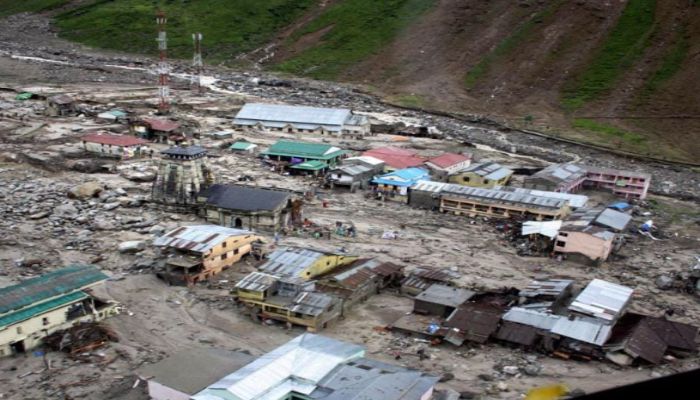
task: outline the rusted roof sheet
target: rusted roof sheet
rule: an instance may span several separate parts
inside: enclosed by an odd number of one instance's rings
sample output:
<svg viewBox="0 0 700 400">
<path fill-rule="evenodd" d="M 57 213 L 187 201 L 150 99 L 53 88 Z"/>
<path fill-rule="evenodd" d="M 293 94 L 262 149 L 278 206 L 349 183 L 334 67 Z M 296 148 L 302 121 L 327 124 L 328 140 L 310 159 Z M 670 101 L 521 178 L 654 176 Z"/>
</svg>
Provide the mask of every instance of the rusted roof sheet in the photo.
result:
<svg viewBox="0 0 700 400">
<path fill-rule="evenodd" d="M 278 278 L 272 275 L 267 274 L 260 272 L 252 272 L 236 283 L 235 287 L 238 289 L 241 289 L 261 292 L 266 290 L 273 286 L 278 280 Z"/>
<path fill-rule="evenodd" d="M 145 144 L 149 143 L 146 140 L 132 136 L 124 135 L 118 135 L 97 133 L 93 133 L 82 137 L 81 140 L 87 142 L 110 145 L 119 146 L 132 146 Z"/>
<path fill-rule="evenodd" d="M 482 343 L 486 342 L 490 336 L 497 330 L 503 312 L 501 309 L 481 304 L 473 303 L 468 303 L 455 310 L 447 319 L 444 325 L 450 328 L 457 328 L 464 336 L 466 340 Z"/>
<path fill-rule="evenodd" d="M 317 292 L 302 292 L 297 295 L 289 306 L 289 310 L 292 312 L 298 312 L 306 315 L 319 316 L 329 308 L 329 306 L 335 302 L 335 298 L 331 295 Z"/>
<path fill-rule="evenodd" d="M 646 321 L 648 325 L 669 347 L 681 350 L 694 352 L 698 350 L 696 342 L 698 334 L 698 327 L 683 323 L 668 320 L 664 318 L 650 317 L 646 317 Z"/>
<path fill-rule="evenodd" d="M 598 279 L 593 279 L 586 287 L 574 300 L 569 307 L 570 310 L 578 312 L 592 316 L 608 322 L 611 322 L 618 318 L 630 301 L 633 291 L 631 288 L 606 281 Z"/>
<path fill-rule="evenodd" d="M 329 273 L 323 275 L 322 280 L 334 283 L 339 285 L 346 289 L 353 290 L 365 284 L 377 276 L 377 275 L 370 267 L 379 263 L 379 261 L 372 259 L 359 259 L 347 265 L 338 267 Z"/>
<path fill-rule="evenodd" d="M 503 321 L 495 336 L 498 339 L 526 346 L 531 346 L 536 342 L 538 334 L 538 330 L 534 327 L 507 321 Z"/>
<path fill-rule="evenodd" d="M 410 274 L 418 277 L 436 281 L 448 282 L 454 279 L 459 278 L 459 275 L 450 272 L 446 270 L 440 270 L 425 268 L 417 268 Z"/>
<path fill-rule="evenodd" d="M 180 127 L 179 123 L 165 119 L 150 118 L 143 120 L 152 130 L 166 132 L 174 131 Z"/>
<path fill-rule="evenodd" d="M 536 281 L 531 281 L 525 288 L 520 291 L 519 295 L 526 297 L 549 296 L 558 297 L 568 289 L 572 287 L 574 281 L 567 279 L 548 279 L 550 280 Z"/>
<path fill-rule="evenodd" d="M 214 225 L 195 225 L 191 226 L 186 226 L 177 228 L 154 240 L 154 245 L 161 247 L 169 247 L 203 253 L 209 250 L 228 238 L 236 236 L 244 236 L 253 235 L 251 231 L 230 228 Z"/>
<path fill-rule="evenodd" d="M 454 307 L 458 307 L 459 306 L 474 296 L 475 292 L 466 289 L 453 287 L 439 284 L 433 284 L 427 288 L 427 289 L 416 296 L 414 300 Z"/>
<path fill-rule="evenodd" d="M 395 274 L 401 273 L 405 266 L 395 264 L 390 262 L 386 262 L 384 263 L 378 264 L 370 267 L 374 272 L 383 277 L 388 276 Z"/>
</svg>

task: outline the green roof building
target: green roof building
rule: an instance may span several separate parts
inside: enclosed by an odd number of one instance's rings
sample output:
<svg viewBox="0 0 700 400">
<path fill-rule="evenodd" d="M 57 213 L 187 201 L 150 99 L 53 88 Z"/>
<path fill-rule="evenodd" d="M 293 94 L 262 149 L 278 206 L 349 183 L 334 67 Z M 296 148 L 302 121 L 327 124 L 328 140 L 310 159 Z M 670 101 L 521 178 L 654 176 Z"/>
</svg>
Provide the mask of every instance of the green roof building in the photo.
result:
<svg viewBox="0 0 700 400">
<path fill-rule="evenodd" d="M 44 337 L 58 330 L 64 329 L 78 322 L 98 321 L 116 312 L 116 303 L 97 299 L 84 290 L 106 281 L 108 277 L 94 266 L 86 265 L 74 265 L 0 289 L 0 356 L 21 353 L 39 345 Z"/>
<path fill-rule="evenodd" d="M 292 165 L 314 160 L 324 162 L 331 166 L 337 164 L 341 156 L 346 155 L 346 151 L 331 145 L 320 143 L 314 143 L 290 141 L 280 140 L 273 145 L 266 151 L 261 154 L 280 161 L 289 161 Z"/>
</svg>

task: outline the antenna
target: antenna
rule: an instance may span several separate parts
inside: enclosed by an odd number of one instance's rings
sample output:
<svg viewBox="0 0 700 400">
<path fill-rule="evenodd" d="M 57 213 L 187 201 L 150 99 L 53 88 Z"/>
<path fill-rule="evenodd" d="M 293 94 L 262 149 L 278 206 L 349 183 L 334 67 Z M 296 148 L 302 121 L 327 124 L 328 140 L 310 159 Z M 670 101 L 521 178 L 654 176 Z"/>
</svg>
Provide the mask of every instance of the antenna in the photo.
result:
<svg viewBox="0 0 700 400">
<path fill-rule="evenodd" d="M 156 20 L 158 27 L 158 36 L 156 40 L 158 44 L 160 59 L 157 70 L 159 77 L 159 103 L 158 107 L 161 114 L 165 114 L 168 112 L 170 104 L 169 105 L 170 89 L 169 85 L 170 71 L 170 67 L 167 61 L 167 36 L 165 31 L 167 20 L 165 13 L 163 11 L 159 11 L 156 15 Z"/>
<path fill-rule="evenodd" d="M 203 92 L 202 81 L 203 63 L 202 58 L 202 50 L 201 43 L 204 36 L 200 33 L 194 33 L 192 35 L 194 46 L 193 66 L 195 70 L 194 74 L 191 81 L 192 85 L 195 86 L 198 92 L 201 93 Z"/>
</svg>

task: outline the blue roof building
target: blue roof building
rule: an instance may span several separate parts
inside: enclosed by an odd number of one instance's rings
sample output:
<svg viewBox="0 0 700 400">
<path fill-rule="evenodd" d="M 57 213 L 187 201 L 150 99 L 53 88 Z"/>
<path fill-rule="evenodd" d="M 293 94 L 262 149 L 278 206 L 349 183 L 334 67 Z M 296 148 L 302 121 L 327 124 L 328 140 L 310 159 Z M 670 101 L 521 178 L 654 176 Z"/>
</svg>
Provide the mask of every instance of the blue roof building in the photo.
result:
<svg viewBox="0 0 700 400">
<path fill-rule="evenodd" d="M 420 168 L 406 168 L 383 175 L 375 177 L 372 181 L 372 183 L 379 185 L 402 187 L 406 188 L 412 186 L 421 180 L 429 179 L 429 172 Z"/>
</svg>

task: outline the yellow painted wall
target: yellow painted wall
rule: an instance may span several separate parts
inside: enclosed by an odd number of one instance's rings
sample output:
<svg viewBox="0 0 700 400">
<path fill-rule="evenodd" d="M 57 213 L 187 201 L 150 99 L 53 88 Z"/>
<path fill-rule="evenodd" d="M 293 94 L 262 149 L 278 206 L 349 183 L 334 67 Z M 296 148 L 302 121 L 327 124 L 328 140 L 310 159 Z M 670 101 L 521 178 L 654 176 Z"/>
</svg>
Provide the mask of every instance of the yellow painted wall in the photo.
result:
<svg viewBox="0 0 700 400">
<path fill-rule="evenodd" d="M 356 256 L 328 255 L 321 257 L 314 263 L 300 273 L 300 277 L 307 280 L 330 271 L 338 266 L 345 265 L 354 261 L 359 257 Z"/>
<path fill-rule="evenodd" d="M 247 299 L 252 300 L 263 301 L 265 297 L 264 292 L 260 291 L 252 291 L 244 289 L 237 289 L 237 295 L 242 299 Z"/>
<path fill-rule="evenodd" d="M 227 239 L 211 249 L 203 256 L 203 262 L 205 269 L 219 269 L 233 264 L 240 260 L 245 255 L 249 253 L 252 249 L 251 243 L 263 238 L 253 234 L 248 235 L 230 236 Z M 222 255 L 226 254 L 226 258 L 222 259 Z M 239 252 L 236 254 L 236 249 Z"/>
<path fill-rule="evenodd" d="M 510 177 L 510 175 L 499 180 L 486 180 L 481 176 L 475 173 L 471 172 L 461 173 L 453 175 L 449 177 L 449 182 L 466 186 L 474 187 L 491 188 L 497 186 L 502 186 L 506 185 Z M 468 182 L 465 181 L 465 178 L 469 178 Z"/>
</svg>

